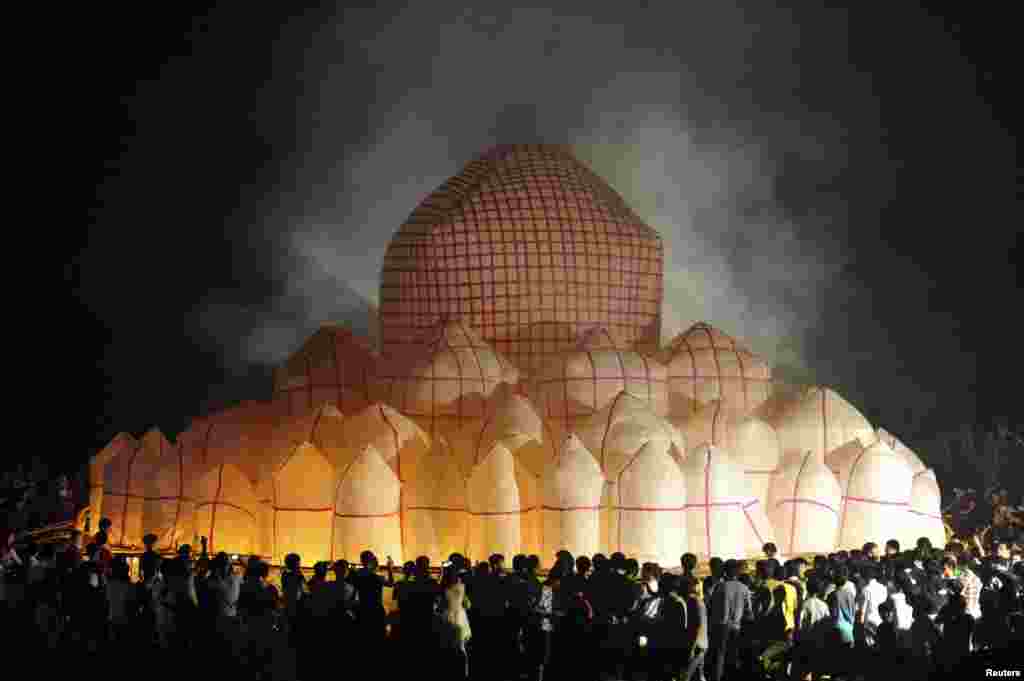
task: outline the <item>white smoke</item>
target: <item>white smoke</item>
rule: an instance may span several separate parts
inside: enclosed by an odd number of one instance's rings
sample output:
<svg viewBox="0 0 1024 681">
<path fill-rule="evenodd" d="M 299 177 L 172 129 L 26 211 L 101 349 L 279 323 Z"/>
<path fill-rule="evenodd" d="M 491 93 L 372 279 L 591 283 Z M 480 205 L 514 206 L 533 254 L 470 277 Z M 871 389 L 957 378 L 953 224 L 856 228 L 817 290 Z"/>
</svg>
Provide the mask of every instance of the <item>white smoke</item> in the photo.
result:
<svg viewBox="0 0 1024 681">
<path fill-rule="evenodd" d="M 591 2 L 575 13 L 545 9 L 464 9 L 422 2 L 391 17 L 383 10 L 347 11 L 327 22 L 312 39 L 282 38 L 306 45 L 302 78 L 308 89 L 297 105 L 300 148 L 282 168 L 282 192 L 260 227 L 282 250 L 281 293 L 265 305 L 247 309 L 220 306 L 208 319 L 215 336 L 248 327 L 236 354 L 246 363 L 265 365 L 280 362 L 323 322 L 347 321 L 370 334 L 382 258 L 389 239 L 419 201 L 478 153 L 497 143 L 568 143 L 665 239 L 666 259 L 663 337 L 668 338 L 695 321 L 706 320 L 739 337 L 773 361 L 805 369 L 804 339 L 820 315 L 821 291 L 842 265 L 842 244 L 807 238 L 807 233 L 829 233 L 828 217 L 786 215 L 776 195 L 781 161 L 765 151 L 784 149 L 803 158 L 821 158 L 839 142 L 813 138 L 805 129 L 828 129 L 827 116 L 798 111 L 798 118 L 751 101 L 750 77 L 772 78 L 783 91 L 799 78 L 789 55 L 800 36 L 785 14 L 752 18 L 736 7 L 718 3 L 698 10 L 637 5 L 629 17 L 598 17 Z"/>
</svg>

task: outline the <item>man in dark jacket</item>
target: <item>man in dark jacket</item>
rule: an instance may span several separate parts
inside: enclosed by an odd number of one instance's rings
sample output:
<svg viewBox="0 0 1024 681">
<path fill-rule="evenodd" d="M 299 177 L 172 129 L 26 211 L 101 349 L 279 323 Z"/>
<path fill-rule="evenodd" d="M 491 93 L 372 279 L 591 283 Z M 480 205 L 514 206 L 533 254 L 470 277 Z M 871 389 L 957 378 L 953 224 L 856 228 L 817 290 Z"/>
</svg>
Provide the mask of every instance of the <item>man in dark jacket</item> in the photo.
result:
<svg viewBox="0 0 1024 681">
<path fill-rule="evenodd" d="M 710 650 L 712 665 L 711 681 L 721 681 L 727 666 L 731 669 L 735 668 L 739 634 L 743 623 L 753 620 L 752 600 L 750 590 L 737 579 L 739 567 L 736 561 L 730 560 L 724 564 L 723 581 L 716 586 L 710 600 L 709 617 Z"/>
<path fill-rule="evenodd" d="M 504 665 L 507 650 L 503 650 L 503 639 L 506 628 L 506 611 L 508 603 L 508 593 L 503 576 L 492 574 L 490 562 L 480 564 L 474 579 L 474 591 L 471 599 L 474 618 L 471 623 L 473 635 L 473 678 L 487 679 L 499 676 L 499 665 Z"/>
</svg>

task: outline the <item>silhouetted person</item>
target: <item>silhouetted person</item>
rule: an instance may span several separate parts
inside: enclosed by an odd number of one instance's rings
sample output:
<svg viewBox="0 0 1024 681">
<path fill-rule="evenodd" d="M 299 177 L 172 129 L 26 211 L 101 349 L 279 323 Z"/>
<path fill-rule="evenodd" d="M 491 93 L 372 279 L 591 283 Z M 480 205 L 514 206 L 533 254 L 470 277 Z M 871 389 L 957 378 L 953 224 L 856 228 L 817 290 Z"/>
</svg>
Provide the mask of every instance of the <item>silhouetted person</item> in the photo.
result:
<svg viewBox="0 0 1024 681">
<path fill-rule="evenodd" d="M 135 637 L 137 630 L 137 616 L 139 608 L 138 589 L 130 580 L 129 567 L 127 560 L 120 556 L 111 563 L 111 576 L 106 586 L 106 591 L 110 609 L 110 621 L 111 637 L 116 649 L 129 650 L 138 643 Z"/>
<path fill-rule="evenodd" d="M 377 573 L 378 563 L 376 556 L 371 551 L 364 551 L 360 558 L 363 567 L 349 576 L 349 581 L 356 589 L 358 601 L 356 612 L 358 632 L 357 639 L 365 652 L 372 658 L 380 654 L 386 637 L 386 613 L 383 603 L 383 588 L 394 586 L 393 565 L 392 559 L 388 556 L 386 580 Z"/>
<path fill-rule="evenodd" d="M 709 638 L 712 667 L 711 681 L 721 681 L 727 668 L 734 669 L 739 648 L 739 636 L 743 622 L 753 620 L 753 614 L 750 590 L 736 579 L 739 572 L 737 562 L 730 560 L 724 564 L 722 581 L 716 585 L 712 592 L 709 611 Z"/>
<path fill-rule="evenodd" d="M 242 664 L 253 678 L 269 678 L 273 665 L 273 654 L 275 647 L 275 613 L 279 596 L 276 588 L 266 582 L 269 571 L 268 566 L 260 561 L 256 560 L 250 563 L 240 589 L 238 604 L 238 611 L 245 636 L 242 645 Z"/>
<path fill-rule="evenodd" d="M 301 557 L 295 553 L 289 553 L 285 558 L 285 568 L 281 573 L 282 593 L 285 608 L 284 619 L 286 636 L 290 646 L 295 647 L 297 642 L 300 626 L 300 609 L 302 602 L 307 596 L 307 587 L 305 578 L 301 571 Z"/>
<path fill-rule="evenodd" d="M 937 658 L 939 664 L 947 674 L 952 673 L 967 655 L 971 654 L 971 644 L 975 628 L 975 619 L 966 612 L 966 599 L 961 595 L 951 596 L 937 620 L 942 632 L 942 641 Z"/>
</svg>

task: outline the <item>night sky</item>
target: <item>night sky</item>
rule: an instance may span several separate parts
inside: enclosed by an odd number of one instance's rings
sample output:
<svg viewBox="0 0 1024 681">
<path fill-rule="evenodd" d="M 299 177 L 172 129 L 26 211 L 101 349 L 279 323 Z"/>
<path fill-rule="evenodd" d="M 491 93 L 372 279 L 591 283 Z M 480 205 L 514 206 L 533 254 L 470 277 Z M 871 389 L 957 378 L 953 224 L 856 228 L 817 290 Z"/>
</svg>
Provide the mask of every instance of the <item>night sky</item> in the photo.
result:
<svg viewBox="0 0 1024 681">
<path fill-rule="evenodd" d="M 194 417 L 240 400 L 270 397 L 270 370 L 325 321 L 348 321 L 366 331 L 384 247 L 416 203 L 476 154 L 499 142 L 569 143 L 663 236 L 667 247 L 665 338 L 704 318 L 775 362 L 782 375 L 835 387 L 873 422 L 923 449 L 935 433 L 1002 417 L 1021 428 L 1018 322 L 1022 306 L 1020 181 L 1009 105 L 1017 40 L 1007 4 L 952 11 L 893 2 L 885 10 L 782 10 L 690 3 L 565 4 L 561 10 L 462 7 L 434 1 L 413 8 L 319 9 L 288 17 L 252 2 L 197 9 L 183 3 L 132 12 L 92 5 L 34 47 L 60 67 L 23 75 L 28 124 L 46 130 L 35 138 L 43 195 L 30 212 L 65 229 L 24 228 L 46 253 L 59 248 L 63 273 L 54 302 L 20 301 L 26 328 L 41 337 L 46 367 L 69 367 L 61 393 L 40 386 L 43 408 L 64 414 L 53 448 L 79 463 L 121 430 L 138 434 L 155 424 L 173 437 Z"/>
</svg>

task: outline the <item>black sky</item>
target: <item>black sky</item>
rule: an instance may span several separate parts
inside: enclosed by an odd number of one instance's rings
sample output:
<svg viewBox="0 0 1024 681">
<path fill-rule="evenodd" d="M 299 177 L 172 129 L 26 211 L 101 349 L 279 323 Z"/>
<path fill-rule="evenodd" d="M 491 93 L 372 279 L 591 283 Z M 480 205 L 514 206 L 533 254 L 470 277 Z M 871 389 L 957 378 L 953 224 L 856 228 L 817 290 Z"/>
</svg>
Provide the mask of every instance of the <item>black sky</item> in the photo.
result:
<svg viewBox="0 0 1024 681">
<path fill-rule="evenodd" d="M 463 11 L 440 2 L 402 14 L 392 9 L 319 9 L 289 17 L 250 3 L 228 3 L 206 10 L 175 3 L 156 10 L 92 7 L 72 17 L 46 41 L 54 66 L 24 70 L 23 99 L 35 135 L 42 193 L 37 208 L 67 231 L 25 230 L 47 250 L 58 244 L 64 271 L 54 303 L 23 302 L 25 323 L 44 337 L 45 366 L 68 367 L 71 415 L 60 428 L 58 448 L 80 461 L 120 431 L 140 432 L 155 424 L 172 436 L 211 407 L 269 395 L 269 367 L 323 321 L 349 318 L 364 326 L 381 250 L 415 202 L 477 152 L 495 142 L 573 142 L 637 208 L 679 228 L 656 225 L 677 250 L 679 270 L 668 299 L 696 289 L 695 301 L 678 303 L 680 322 L 698 313 L 790 367 L 789 373 L 835 387 L 874 422 L 914 444 L 960 424 L 1005 417 L 1024 427 L 1018 395 L 1021 308 L 1019 174 L 1010 102 L 1016 70 L 1008 6 L 922 8 L 908 2 L 850 10 L 735 8 L 659 10 L 642 3 L 627 15 L 590 16 L 594 3 L 563 12 Z M 644 157 L 642 171 L 600 155 L 600 139 Z M 691 158 L 650 161 L 659 147 Z"/>
</svg>

